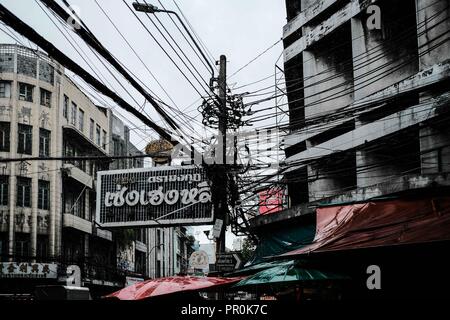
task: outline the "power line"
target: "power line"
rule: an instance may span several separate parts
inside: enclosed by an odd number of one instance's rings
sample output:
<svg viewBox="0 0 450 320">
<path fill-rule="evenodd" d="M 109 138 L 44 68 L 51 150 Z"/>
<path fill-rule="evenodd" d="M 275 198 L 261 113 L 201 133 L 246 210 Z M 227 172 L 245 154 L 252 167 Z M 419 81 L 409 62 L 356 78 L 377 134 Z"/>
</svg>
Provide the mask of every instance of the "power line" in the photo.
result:
<svg viewBox="0 0 450 320">
<path fill-rule="evenodd" d="M 145 116 L 140 113 L 123 99 L 91 75 L 75 62 L 40 35 L 33 29 L 19 19 L 2 5 L 0 3 L 0 17 L 6 24 L 10 26 L 19 33 L 33 41 L 42 48 L 52 57 L 68 69 L 77 74 L 87 82 L 91 84 L 99 91 L 108 96 L 124 109 L 135 116 L 144 123 L 146 124 L 166 139 L 170 141 L 172 137 L 163 129 Z"/>
<path fill-rule="evenodd" d="M 160 155 L 159 153 L 152 153 L 150 154 L 133 155 L 121 156 L 114 155 L 100 156 L 73 156 L 51 157 L 41 157 L 43 156 L 35 157 L 9 158 L 0 158 L 0 163 L 20 162 L 31 161 L 81 161 L 98 160 L 107 161 L 121 159 L 136 159 L 152 157 Z"/>
<path fill-rule="evenodd" d="M 274 47 L 283 40 L 281 39 L 280 39 L 277 41 L 254 58 L 247 63 L 232 74 L 227 78 L 229 79 L 231 78 L 247 67 L 252 63 L 257 60 L 267 52 Z"/>
<path fill-rule="evenodd" d="M 122 0 L 124 4 L 128 7 L 129 10 L 135 17 L 146 31 L 153 39 L 158 45 L 161 49 L 171 61 L 191 86 L 201 97 L 202 95 L 192 82 L 181 69 L 178 65 L 163 47 L 159 42 L 153 35 L 148 28 L 142 21 L 139 17 L 128 4 L 125 0 Z"/>
<path fill-rule="evenodd" d="M 172 128 L 177 131 L 178 127 L 173 121 L 146 90 L 132 77 L 128 73 L 117 60 L 100 42 L 92 33 L 82 27 L 74 29 L 77 34 L 91 47 L 94 49 L 120 73 L 136 90 L 146 98 L 155 109 L 166 121 Z M 39 0 L 43 3 L 50 9 L 58 15 L 65 21 L 68 21 L 70 19 L 70 15 L 61 7 L 55 1 L 49 0 Z"/>
<path fill-rule="evenodd" d="M 178 25 L 172 17 L 170 13 L 168 12 L 167 11 L 167 15 L 178 30 L 180 34 L 181 34 L 192 50 L 196 55 L 200 61 L 209 72 L 210 70 L 210 69 L 209 65 L 207 65 L 200 55 L 198 51 L 198 50 L 195 49 L 192 44 L 188 39 L 185 34 L 179 27 Z M 159 4 L 161 5 L 164 10 L 166 10 L 166 9 L 163 4 L 160 0 L 158 0 Z M 214 74 L 214 69 L 212 71 Z"/>
</svg>

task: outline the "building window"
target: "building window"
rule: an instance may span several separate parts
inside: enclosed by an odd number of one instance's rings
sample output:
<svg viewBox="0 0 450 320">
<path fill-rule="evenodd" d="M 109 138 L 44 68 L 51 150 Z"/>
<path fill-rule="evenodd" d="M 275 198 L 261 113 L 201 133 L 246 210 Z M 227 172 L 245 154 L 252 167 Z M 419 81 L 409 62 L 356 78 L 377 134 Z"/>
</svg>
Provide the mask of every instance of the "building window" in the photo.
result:
<svg viewBox="0 0 450 320">
<path fill-rule="evenodd" d="M 9 177 L 7 176 L 0 176 L 0 205 L 8 205 L 9 189 Z"/>
<path fill-rule="evenodd" d="M 92 141 L 94 141 L 94 128 L 95 124 L 93 119 L 90 119 L 90 131 L 89 136 Z"/>
<path fill-rule="evenodd" d="M 85 199 L 84 192 L 83 192 L 80 197 L 80 192 L 66 192 L 64 195 L 64 212 L 67 213 L 71 214 L 84 219 L 85 217 Z"/>
<path fill-rule="evenodd" d="M 24 83 L 19 83 L 19 100 L 23 101 L 32 102 L 33 102 L 33 91 L 34 87 L 31 85 Z"/>
<path fill-rule="evenodd" d="M 11 96 L 11 82 L 9 81 L 0 81 L 0 98 L 10 98 Z"/>
<path fill-rule="evenodd" d="M 27 240 L 16 240 L 15 243 L 15 254 L 19 261 L 24 261 L 28 259 L 29 257 L 29 241 Z"/>
<path fill-rule="evenodd" d="M 83 152 L 82 150 L 68 141 L 64 141 L 64 156 L 67 157 L 75 157 L 79 156 L 84 153 Z M 66 160 L 65 163 L 68 163 L 73 165 L 83 171 L 86 172 L 86 162 L 81 160 Z"/>
<path fill-rule="evenodd" d="M 67 120 L 68 120 L 69 114 L 69 98 L 65 95 L 64 96 L 63 114 L 63 117 Z"/>
<path fill-rule="evenodd" d="M 17 180 L 17 206 L 20 207 L 31 207 L 31 179 L 29 178 L 18 177 Z"/>
<path fill-rule="evenodd" d="M 71 123 L 72 125 L 76 125 L 77 110 L 77 106 L 76 104 L 72 102 L 71 109 Z"/>
<path fill-rule="evenodd" d="M 50 183 L 47 181 L 39 180 L 38 185 L 38 208 L 44 210 L 49 210 L 50 204 Z"/>
<path fill-rule="evenodd" d="M 10 150 L 10 123 L 6 122 L 0 122 L 0 151 L 9 152 Z"/>
<path fill-rule="evenodd" d="M 39 144 L 39 156 L 42 157 L 46 157 L 50 156 L 50 148 L 51 136 L 51 132 L 48 130 L 44 129 L 40 129 Z"/>
<path fill-rule="evenodd" d="M 45 238 L 47 237 L 38 236 L 37 245 L 37 249 L 36 256 L 41 259 L 44 260 L 48 257 L 48 239 Z"/>
<path fill-rule="evenodd" d="M 106 150 L 107 140 L 107 133 L 104 129 L 103 131 L 102 140 L 102 148 Z"/>
<path fill-rule="evenodd" d="M 32 153 L 32 126 L 22 124 L 18 124 L 18 150 L 17 152 L 21 154 L 27 154 L 31 155 Z"/>
<path fill-rule="evenodd" d="M 101 129 L 99 125 L 96 125 L 96 142 L 99 147 L 101 144 Z"/>
<path fill-rule="evenodd" d="M 51 107 L 51 96 L 52 96 L 51 92 L 41 88 L 40 91 L 40 105 L 48 107 Z"/>
<path fill-rule="evenodd" d="M 85 114 L 83 110 L 81 109 L 79 109 L 79 121 L 78 126 L 79 124 L 79 130 L 83 132 L 84 130 L 84 114 Z"/>
</svg>

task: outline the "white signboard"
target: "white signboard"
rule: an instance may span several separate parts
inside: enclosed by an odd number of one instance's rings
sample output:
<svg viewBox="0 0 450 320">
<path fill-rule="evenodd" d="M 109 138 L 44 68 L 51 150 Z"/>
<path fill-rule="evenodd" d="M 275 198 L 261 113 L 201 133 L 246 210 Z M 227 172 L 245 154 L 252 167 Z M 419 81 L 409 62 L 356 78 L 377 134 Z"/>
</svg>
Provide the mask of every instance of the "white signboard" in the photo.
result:
<svg viewBox="0 0 450 320">
<path fill-rule="evenodd" d="M 97 187 L 97 205 L 96 220 L 102 227 L 118 227 L 188 225 L 199 225 L 212 224 L 213 220 L 211 193 L 205 170 L 196 166 L 171 167 L 165 166 L 139 169 L 106 171 L 98 172 Z"/>
<path fill-rule="evenodd" d="M 218 218 L 215 222 L 213 229 L 213 237 L 215 238 L 219 238 L 222 231 L 223 224 L 223 220 L 219 219 Z"/>
<path fill-rule="evenodd" d="M 57 279 L 57 264 L 35 263 L 29 263 L 25 262 L 21 263 L 13 262 L 5 262 L 0 264 L 0 278 L 30 278 Z"/>
<path fill-rule="evenodd" d="M 205 269 L 209 267 L 209 259 L 207 253 L 204 251 L 198 250 L 200 251 L 194 251 L 191 255 L 189 259 L 189 265 L 191 268 L 198 269 Z"/>
<path fill-rule="evenodd" d="M 126 279 L 125 286 L 127 287 L 140 282 L 143 282 L 144 280 L 143 278 L 131 277 L 127 276 Z"/>
</svg>

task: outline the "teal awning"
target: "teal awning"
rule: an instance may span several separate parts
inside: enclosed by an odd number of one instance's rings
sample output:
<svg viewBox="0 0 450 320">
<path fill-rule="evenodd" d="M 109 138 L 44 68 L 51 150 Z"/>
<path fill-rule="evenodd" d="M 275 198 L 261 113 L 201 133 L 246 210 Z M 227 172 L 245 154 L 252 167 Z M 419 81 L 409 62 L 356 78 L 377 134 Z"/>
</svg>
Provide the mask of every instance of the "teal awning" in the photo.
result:
<svg viewBox="0 0 450 320">
<path fill-rule="evenodd" d="M 276 266 L 280 266 L 287 265 L 292 263 L 292 260 L 284 261 L 277 260 L 277 261 L 264 262 L 252 265 L 236 271 L 226 275 L 227 276 L 237 276 L 256 273 L 262 270 L 271 268 Z"/>
<path fill-rule="evenodd" d="M 303 268 L 295 261 L 290 261 L 290 262 L 267 269 L 261 271 L 237 283 L 234 287 L 239 287 L 261 285 L 281 284 L 285 283 L 296 282 L 321 281 L 326 280 L 348 280 L 349 277 L 331 272 L 308 268 Z"/>
<path fill-rule="evenodd" d="M 298 223 L 293 223 L 286 225 L 275 226 L 258 234 L 260 240 L 258 244 L 253 258 L 250 264 L 255 265 L 264 262 L 268 257 L 281 255 L 282 254 L 302 247 L 311 243 L 315 237 L 316 227 L 315 215 L 312 215 L 304 222 L 300 224 Z"/>
</svg>

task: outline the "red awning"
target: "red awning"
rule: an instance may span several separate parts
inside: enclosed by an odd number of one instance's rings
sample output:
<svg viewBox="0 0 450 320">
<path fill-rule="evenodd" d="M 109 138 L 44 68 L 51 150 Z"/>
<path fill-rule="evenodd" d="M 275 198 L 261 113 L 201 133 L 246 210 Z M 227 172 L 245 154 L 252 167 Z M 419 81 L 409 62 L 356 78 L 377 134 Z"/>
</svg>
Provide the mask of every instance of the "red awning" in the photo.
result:
<svg viewBox="0 0 450 320">
<path fill-rule="evenodd" d="M 296 250 L 286 253 L 280 256 L 289 256 L 300 255 L 315 252 L 320 252 L 406 244 L 423 243 L 437 241 L 450 240 L 450 198 L 435 198 L 423 200 L 398 200 L 339 206 L 317 208 L 317 217 L 316 236 L 311 244 Z"/>
<path fill-rule="evenodd" d="M 187 291 L 193 291 L 212 288 L 226 285 L 236 283 L 242 279 L 241 277 L 229 278 L 205 277 L 173 276 L 175 277 L 158 278 L 137 283 L 120 290 L 105 297 L 106 298 L 116 298 L 122 300 L 139 300 L 146 299 L 158 296 L 165 295 Z"/>
</svg>

